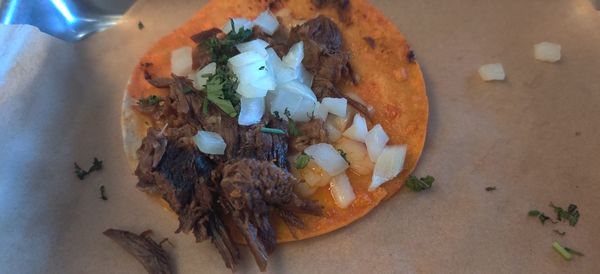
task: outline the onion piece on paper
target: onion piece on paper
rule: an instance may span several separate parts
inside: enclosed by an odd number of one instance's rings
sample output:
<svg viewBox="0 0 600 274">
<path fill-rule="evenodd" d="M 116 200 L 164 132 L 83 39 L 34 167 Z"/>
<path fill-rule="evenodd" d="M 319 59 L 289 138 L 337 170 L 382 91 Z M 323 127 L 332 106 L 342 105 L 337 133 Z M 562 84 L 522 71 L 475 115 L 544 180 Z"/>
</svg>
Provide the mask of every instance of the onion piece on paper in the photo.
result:
<svg viewBox="0 0 600 274">
<path fill-rule="evenodd" d="M 549 62 L 556 62 L 560 60 L 561 58 L 561 45 L 555 43 L 547 42 L 544 42 L 534 45 L 534 53 L 535 59 L 542 61 Z"/>
<path fill-rule="evenodd" d="M 495 64 L 487 64 L 480 67 L 478 72 L 479 72 L 480 77 L 485 81 L 504 80 L 506 76 L 503 68 L 502 64 L 498 63 L 493 63 Z"/>
</svg>

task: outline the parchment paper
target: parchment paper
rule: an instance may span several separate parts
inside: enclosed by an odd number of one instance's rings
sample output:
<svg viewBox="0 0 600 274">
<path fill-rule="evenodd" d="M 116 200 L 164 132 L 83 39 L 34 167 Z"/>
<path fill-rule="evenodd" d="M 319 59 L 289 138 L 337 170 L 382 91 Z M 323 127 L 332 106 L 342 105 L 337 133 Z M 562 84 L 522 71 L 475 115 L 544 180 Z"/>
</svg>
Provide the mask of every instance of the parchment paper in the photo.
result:
<svg viewBox="0 0 600 274">
<path fill-rule="evenodd" d="M 488 0 L 372 1 L 399 27 L 411 44 L 424 68 L 432 110 L 427 144 L 416 174 L 437 177 L 432 190 L 416 194 L 405 189 L 364 218 L 341 230 L 313 239 L 279 246 L 270 261 L 269 273 L 599 273 L 600 263 L 600 15 L 587 0 L 555 1 Z M 230 273 L 210 242 L 196 244 L 190 235 L 173 234 L 178 220 L 134 188 L 136 179 L 127 165 L 122 146 L 119 120 L 122 95 L 129 75 L 139 58 L 152 43 L 191 17 L 206 1 L 139 1 L 119 26 L 74 45 L 57 41 L 24 27 L 33 42 L 20 45 L 16 59 L 1 58 L 8 75 L 0 85 L 0 273 L 144 273 L 142 266 L 100 233 L 111 226 L 138 232 L 153 228 L 157 241 L 167 236 L 176 248 L 165 246 L 172 255 L 178 273 Z M 580 207 L 581 217 L 577 226 L 543 224 L 526 214 L 532 208 L 551 214 L 550 201 L 562 206 L 574 203 Z M 533 45 L 546 40 L 563 45 L 563 59 L 554 65 L 533 60 Z M 481 64 L 503 62 L 508 77 L 505 82 L 483 83 L 475 73 Z M 104 160 L 104 169 L 81 182 L 73 175 L 73 161 L 89 167 L 94 156 Z M 550 246 L 554 240 L 586 254 L 567 263 Z M 244 250 L 240 273 L 258 273 L 250 254 Z M 100 200 L 99 185 L 105 185 L 109 201 Z M 2 47 L 15 46 L 12 39 L 2 39 Z M 552 232 L 552 228 L 568 233 L 562 237 Z M 497 186 L 496 192 L 485 192 L 487 186 Z M 138 19 L 146 26 L 142 31 L 137 28 Z"/>
</svg>

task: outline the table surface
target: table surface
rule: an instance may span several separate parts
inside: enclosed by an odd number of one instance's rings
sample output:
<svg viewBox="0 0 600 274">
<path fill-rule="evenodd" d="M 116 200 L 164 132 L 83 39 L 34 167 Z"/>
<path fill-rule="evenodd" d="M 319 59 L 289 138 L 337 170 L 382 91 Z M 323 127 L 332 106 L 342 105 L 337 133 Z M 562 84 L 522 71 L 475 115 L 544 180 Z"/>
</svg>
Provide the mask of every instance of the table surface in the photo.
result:
<svg viewBox="0 0 600 274">
<path fill-rule="evenodd" d="M 597 273 L 600 268 L 600 15 L 588 0 L 553 1 L 541 0 L 487 0 L 405 1 L 381 0 L 372 2 L 399 27 L 410 43 L 423 67 L 431 109 L 427 143 L 416 174 L 436 176 L 435 186 L 427 192 L 413 193 L 404 189 L 361 220 L 343 229 L 317 238 L 279 246 L 270 261 L 269 273 Z M 207 1 L 141 1 L 133 6 L 120 25 L 77 44 L 61 44 L 39 61 L 39 70 L 31 74 L 32 84 L 10 98 L 0 96 L 0 118 L 0 138 L 0 273 L 144 273 L 142 266 L 100 233 L 107 228 L 114 227 L 140 232 L 152 227 L 157 240 L 168 236 L 175 248 L 167 248 L 173 256 L 178 273 L 229 273 L 210 242 L 196 244 L 191 235 L 172 234 L 177 225 L 176 218 L 134 188 L 136 180 L 127 164 L 121 141 L 120 115 L 122 95 L 130 73 L 148 47 L 194 14 Z M 574 203 L 580 207 L 581 217 L 577 226 L 543 224 L 526 214 L 532 208 L 552 213 L 549 202 L 564 206 Z M 533 45 L 544 40 L 562 44 L 563 59 L 554 65 L 533 60 Z M 488 83 L 480 80 L 476 70 L 481 64 L 502 62 L 507 74 L 506 81 Z M 73 161 L 88 164 L 94 155 L 103 160 L 105 169 L 82 182 L 73 176 Z M 555 240 L 586 254 L 569 262 L 562 259 L 550 246 Z M 240 274 L 258 272 L 249 253 L 244 251 Z M 99 185 L 106 185 L 108 201 L 99 200 Z M 145 29 L 137 30 L 138 20 L 144 21 Z M 553 228 L 567 232 L 562 237 L 554 233 Z M 487 186 L 496 186 L 496 191 L 486 192 Z M 49 77 L 49 70 L 62 77 Z"/>
</svg>

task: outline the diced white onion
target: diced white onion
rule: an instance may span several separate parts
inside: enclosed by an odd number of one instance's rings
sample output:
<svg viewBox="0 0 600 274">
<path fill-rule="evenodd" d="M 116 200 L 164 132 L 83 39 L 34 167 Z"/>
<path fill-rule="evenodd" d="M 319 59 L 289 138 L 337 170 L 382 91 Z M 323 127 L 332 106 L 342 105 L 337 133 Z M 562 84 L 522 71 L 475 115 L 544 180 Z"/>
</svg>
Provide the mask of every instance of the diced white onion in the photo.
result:
<svg viewBox="0 0 600 274">
<path fill-rule="evenodd" d="M 245 29 L 250 29 L 254 26 L 254 22 L 251 21 L 245 18 L 231 18 L 233 19 L 227 21 L 222 29 L 222 31 L 226 34 L 227 34 L 233 30 L 231 24 L 232 20 L 235 28 L 235 32 L 238 32 L 242 27 Z"/>
<path fill-rule="evenodd" d="M 315 108 L 315 118 L 322 119 L 320 120 L 326 121 L 329 111 L 328 113 L 328 108 L 326 108 L 322 103 L 316 102 L 317 106 Z"/>
<path fill-rule="evenodd" d="M 188 76 L 192 71 L 192 47 L 181 47 L 171 52 L 171 72 L 178 76 Z"/>
<path fill-rule="evenodd" d="M 324 143 L 320 143 L 307 147 L 304 152 L 308 155 L 324 170 L 331 176 L 335 176 L 339 174 L 344 172 L 348 167 L 347 163 L 342 157 L 339 153 L 332 145 Z"/>
<path fill-rule="evenodd" d="M 372 191 L 384 183 L 392 179 L 398 175 L 402 170 L 404 163 L 407 150 L 407 146 L 405 145 L 386 146 L 378 158 L 375 164 L 371 185 L 369 187 L 369 191 Z"/>
<path fill-rule="evenodd" d="M 561 45 L 555 43 L 547 42 L 544 42 L 534 45 L 534 54 L 536 59 L 542 61 L 551 62 L 555 62 L 560 60 L 561 58 Z"/>
<path fill-rule="evenodd" d="M 368 133 L 368 130 L 365 118 L 363 117 L 359 114 L 355 114 L 352 126 L 350 126 L 345 132 L 344 130 L 343 136 L 347 137 L 356 141 L 363 142 L 363 144 Z"/>
<path fill-rule="evenodd" d="M 293 69 L 288 67 L 282 62 L 280 57 L 277 54 L 271 47 L 267 49 L 268 56 L 268 60 L 269 68 L 275 76 L 277 84 L 282 84 L 294 80 L 298 78 L 297 72 Z"/>
<path fill-rule="evenodd" d="M 479 68 L 479 74 L 481 78 L 485 81 L 502 80 L 504 80 L 506 76 L 502 65 L 503 64 L 497 63 L 493 64 L 488 64 L 484 65 Z"/>
<path fill-rule="evenodd" d="M 248 98 L 242 97 L 241 102 L 240 111 L 238 119 L 238 124 L 246 126 L 256 124 L 260 122 L 265 110 L 265 97 L 252 98 Z"/>
<path fill-rule="evenodd" d="M 347 108 L 347 111 L 345 116 L 340 116 L 332 115 L 328 116 L 327 121 L 337 128 L 338 130 L 342 132 L 346 130 L 348 128 L 349 124 L 354 116 L 355 112 L 353 108 Z"/>
<path fill-rule="evenodd" d="M 302 65 L 301 64 L 299 71 L 300 74 L 298 78 L 300 81 L 308 87 L 312 87 L 313 79 L 314 81 L 314 76 Z"/>
<path fill-rule="evenodd" d="M 345 116 L 347 113 L 347 99 L 343 98 L 334 98 L 326 97 L 322 99 L 322 104 L 328 111 L 328 112 L 338 116 Z"/>
<path fill-rule="evenodd" d="M 214 74 L 216 71 L 216 62 L 215 64 L 214 62 L 207 65 L 203 68 L 197 71 L 195 74 L 194 80 L 195 80 L 193 84 L 195 88 L 199 90 L 203 90 L 205 85 L 206 85 L 208 78 L 209 77 L 204 77 L 205 75 Z"/>
<path fill-rule="evenodd" d="M 333 178 L 330 183 L 330 188 L 333 199 L 337 206 L 341 208 L 346 208 L 354 201 L 356 197 L 349 179 L 345 173 L 341 173 Z"/>
<path fill-rule="evenodd" d="M 287 66 L 293 69 L 297 70 L 300 66 L 304 57 L 304 45 L 302 41 L 300 41 L 293 45 L 292 46 L 289 50 L 287 54 L 282 58 L 283 63 Z"/>
<path fill-rule="evenodd" d="M 264 57 L 267 57 L 267 52 L 266 48 L 270 45 L 265 41 L 261 39 L 256 39 L 251 41 L 243 43 L 237 44 L 236 47 L 240 53 L 253 51 L 254 52 L 258 53 Z"/>
<path fill-rule="evenodd" d="M 265 56 L 263 56 L 259 53 L 252 51 L 246 51 L 248 52 L 243 52 L 233 57 L 228 60 L 230 67 L 238 67 L 238 68 L 246 65 L 253 64 L 259 62 L 265 62 Z"/>
<path fill-rule="evenodd" d="M 227 146 L 223 138 L 218 133 L 205 131 L 199 131 L 194 137 L 194 141 L 201 152 L 208 154 L 223 155 Z"/>
<path fill-rule="evenodd" d="M 365 139 L 365 141 L 370 159 L 374 162 L 376 161 L 386 145 L 389 140 L 388 136 L 381 125 L 377 124 L 370 130 Z"/>
<path fill-rule="evenodd" d="M 293 92 L 301 95 L 314 103 L 318 102 L 317 101 L 316 95 L 314 93 L 310 88 L 303 84 L 298 81 L 291 81 L 282 85 L 281 84 L 281 89 L 291 92 Z"/>
<path fill-rule="evenodd" d="M 299 173 L 301 177 L 309 186 L 314 187 L 321 187 L 327 185 L 331 179 L 331 177 L 328 173 L 318 166 L 315 162 L 311 160 L 305 168 L 301 169 Z"/>
<path fill-rule="evenodd" d="M 259 27 L 262 31 L 269 35 L 273 35 L 279 27 L 279 23 L 276 17 L 268 10 L 265 11 L 264 11 L 254 20 L 254 24 Z"/>
<path fill-rule="evenodd" d="M 370 174 L 373 169 L 374 165 L 370 159 L 365 144 L 346 138 L 342 138 L 335 144 L 336 148 L 340 149 L 346 153 L 346 158 L 348 161 L 351 169 L 355 172 L 360 175 L 366 175 Z"/>
<path fill-rule="evenodd" d="M 342 132 L 339 130 L 337 128 L 334 124 L 330 123 L 328 118 L 328 120 L 324 125 L 325 129 L 327 133 L 328 139 L 330 142 L 334 142 L 341 138 L 342 136 Z"/>
<path fill-rule="evenodd" d="M 277 88 L 271 101 L 270 100 L 271 113 L 277 112 L 282 116 L 286 110 L 290 112 L 290 117 L 296 121 L 303 122 L 309 121 L 311 119 L 317 105 L 316 97 L 310 88 L 307 87 L 297 81 L 290 81 L 290 82 L 277 86 Z"/>
</svg>

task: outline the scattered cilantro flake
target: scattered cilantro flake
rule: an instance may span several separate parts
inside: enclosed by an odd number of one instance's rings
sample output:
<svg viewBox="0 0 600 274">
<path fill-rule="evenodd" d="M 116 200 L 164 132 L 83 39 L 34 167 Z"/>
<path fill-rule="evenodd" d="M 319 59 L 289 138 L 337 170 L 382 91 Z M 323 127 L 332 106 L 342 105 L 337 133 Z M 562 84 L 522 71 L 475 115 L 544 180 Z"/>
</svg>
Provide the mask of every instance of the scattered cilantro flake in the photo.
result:
<svg viewBox="0 0 600 274">
<path fill-rule="evenodd" d="M 291 114 L 289 110 L 286 108 L 284 112 L 284 113 L 288 120 L 288 130 L 291 136 L 295 137 L 303 135 L 302 134 L 302 133 L 297 127 L 297 125 L 295 121 L 291 118 Z M 275 114 L 278 115 L 278 114 L 279 113 Z"/>
<path fill-rule="evenodd" d="M 285 130 L 273 128 L 264 127 L 259 130 L 263 133 L 272 134 L 276 134 L 283 135 L 287 133 L 284 131 Z"/>
<path fill-rule="evenodd" d="M 108 199 L 105 192 L 105 187 L 106 186 L 102 185 L 100 187 L 100 196 L 101 194 L 100 199 L 101 199 L 105 201 L 108 200 Z"/>
<path fill-rule="evenodd" d="M 542 224 L 546 224 L 544 223 L 549 220 L 549 221 L 553 223 L 558 223 L 549 217 L 544 214 L 544 213 L 537 210 L 530 210 L 528 213 L 529 216 L 534 217 L 538 217 L 538 218 Z"/>
<path fill-rule="evenodd" d="M 486 187 L 485 190 L 489 192 L 495 191 L 496 189 L 495 185 L 494 187 Z"/>
<path fill-rule="evenodd" d="M 557 241 L 553 242 L 552 246 L 564 259 L 568 261 L 572 259 L 572 254 L 563 247 L 557 242 L 555 242 Z"/>
<path fill-rule="evenodd" d="M 337 149 L 337 150 L 343 159 L 349 164 L 350 164 L 350 163 L 347 158 L 347 153 L 341 149 Z"/>
<path fill-rule="evenodd" d="M 220 39 L 214 37 L 209 39 L 206 45 L 211 55 L 212 61 L 217 63 L 217 65 L 226 65 L 229 58 L 230 58 L 238 54 L 238 50 L 234 46 L 238 44 L 244 42 L 249 39 L 252 34 L 253 33 L 251 29 L 246 29 L 242 27 L 236 30 L 233 20 L 231 20 L 232 29 L 233 30 L 226 34 L 224 38 Z"/>
<path fill-rule="evenodd" d="M 143 106 L 154 106 L 159 104 L 162 100 L 161 96 L 151 95 L 150 96 L 143 98 L 139 99 L 137 103 L 138 105 Z"/>
<path fill-rule="evenodd" d="M 301 154 L 296 158 L 296 162 L 295 167 L 297 169 L 301 169 L 305 168 L 308 164 L 311 158 L 307 155 L 305 154 Z"/>
<path fill-rule="evenodd" d="M 572 249 L 568 247 L 564 247 L 565 250 L 571 254 L 579 256 L 584 256 L 584 254 L 578 251 Z"/>
<path fill-rule="evenodd" d="M 102 161 L 98 160 L 95 156 L 91 167 L 87 170 L 82 169 L 76 162 L 74 163 L 75 173 L 77 177 L 81 180 L 83 180 L 91 173 L 102 169 Z"/>
<path fill-rule="evenodd" d="M 215 74 L 211 75 L 207 81 L 206 88 L 207 100 L 214 104 L 231 117 L 236 117 L 238 113 L 237 107 L 239 109 L 240 100 L 237 96 L 235 90 L 237 87 L 238 82 L 237 78 L 231 70 L 226 66 L 219 67 Z"/>
<path fill-rule="evenodd" d="M 406 186 L 410 189 L 415 192 L 418 192 L 431 188 L 434 181 L 435 181 L 434 177 L 428 175 L 428 176 L 420 178 L 418 178 L 415 176 L 410 176 L 407 181 Z"/>
<path fill-rule="evenodd" d="M 557 215 L 557 220 L 559 221 L 566 220 L 568 221 L 570 226 L 575 226 L 577 223 L 580 216 L 580 214 L 578 210 L 576 205 L 572 204 L 571 203 L 568 207 L 566 211 L 563 208 L 556 206 L 552 203 L 550 203 L 550 207 L 552 207 Z"/>
</svg>

